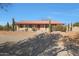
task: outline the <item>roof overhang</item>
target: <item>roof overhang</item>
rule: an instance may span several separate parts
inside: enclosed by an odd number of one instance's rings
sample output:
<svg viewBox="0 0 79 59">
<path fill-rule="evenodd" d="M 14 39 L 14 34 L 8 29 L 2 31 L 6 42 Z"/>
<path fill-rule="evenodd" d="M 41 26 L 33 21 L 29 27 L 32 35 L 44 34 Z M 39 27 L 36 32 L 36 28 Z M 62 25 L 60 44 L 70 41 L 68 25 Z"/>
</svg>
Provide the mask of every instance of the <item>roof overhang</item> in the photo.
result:
<svg viewBox="0 0 79 59">
<path fill-rule="evenodd" d="M 34 24 L 41 24 L 39 25 L 44 24 L 49 24 L 49 21 L 24 21 L 20 22 L 16 22 L 16 25 L 23 25 Z M 59 24 L 64 25 L 64 23 L 59 22 L 55 21 L 51 21 L 51 24 Z"/>
</svg>

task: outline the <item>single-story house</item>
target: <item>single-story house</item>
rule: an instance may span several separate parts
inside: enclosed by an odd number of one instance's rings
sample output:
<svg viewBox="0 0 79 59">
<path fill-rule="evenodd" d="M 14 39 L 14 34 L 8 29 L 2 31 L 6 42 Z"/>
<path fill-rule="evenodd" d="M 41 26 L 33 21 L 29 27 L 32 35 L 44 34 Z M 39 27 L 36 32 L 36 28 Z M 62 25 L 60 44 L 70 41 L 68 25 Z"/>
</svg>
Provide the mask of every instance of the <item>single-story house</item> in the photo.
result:
<svg viewBox="0 0 79 59">
<path fill-rule="evenodd" d="M 45 21 L 44 20 L 40 21 L 24 21 L 16 22 L 17 31 L 21 30 L 25 31 L 29 30 L 27 31 L 38 30 L 45 31 L 49 31 L 49 27 L 48 29 L 49 25 L 49 21 Z M 56 21 L 51 21 L 51 25 L 54 26 L 59 25 L 63 25 L 63 23 Z"/>
</svg>

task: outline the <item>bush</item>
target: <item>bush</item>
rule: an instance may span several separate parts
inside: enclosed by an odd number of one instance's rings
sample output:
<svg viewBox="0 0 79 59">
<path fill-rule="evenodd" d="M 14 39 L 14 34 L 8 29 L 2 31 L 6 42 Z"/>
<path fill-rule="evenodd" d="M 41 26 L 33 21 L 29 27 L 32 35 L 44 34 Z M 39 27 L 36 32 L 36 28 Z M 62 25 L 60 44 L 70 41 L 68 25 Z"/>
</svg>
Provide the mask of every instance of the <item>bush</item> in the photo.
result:
<svg viewBox="0 0 79 59">
<path fill-rule="evenodd" d="M 58 25 L 53 28 L 57 31 L 61 31 L 65 32 L 66 30 L 66 26 L 60 25 Z"/>
<path fill-rule="evenodd" d="M 25 31 L 28 31 L 28 28 L 26 28 Z"/>
<path fill-rule="evenodd" d="M 74 26 L 78 26 L 79 28 L 79 22 L 77 22 L 72 25 Z"/>
<path fill-rule="evenodd" d="M 0 25 L 0 30 L 3 30 L 3 26 Z"/>
<path fill-rule="evenodd" d="M 33 26 L 32 31 L 36 31 L 35 26 L 34 28 Z"/>
</svg>

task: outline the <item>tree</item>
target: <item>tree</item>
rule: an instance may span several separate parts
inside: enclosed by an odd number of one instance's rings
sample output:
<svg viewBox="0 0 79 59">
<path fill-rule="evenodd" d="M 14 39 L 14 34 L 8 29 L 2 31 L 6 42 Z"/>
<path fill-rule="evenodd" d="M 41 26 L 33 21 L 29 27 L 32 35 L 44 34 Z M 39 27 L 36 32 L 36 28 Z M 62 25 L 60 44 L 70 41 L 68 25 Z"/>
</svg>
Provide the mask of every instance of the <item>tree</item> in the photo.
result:
<svg viewBox="0 0 79 59">
<path fill-rule="evenodd" d="M 13 17 L 12 22 L 12 30 L 15 31 L 15 21 Z"/>
<path fill-rule="evenodd" d="M 0 11 L 3 10 L 7 12 L 8 10 L 7 11 L 8 6 L 9 6 L 13 3 L 0 3 Z M 9 24 L 8 23 L 8 25 L 9 25 Z M 2 26 L 1 27 L 2 29 Z M 4 27 L 3 28 L 4 30 Z"/>
<path fill-rule="evenodd" d="M 11 5 L 11 3 L 0 3 L 0 9 L 5 10 L 3 11 L 8 11 L 7 8 L 7 7 Z"/>
</svg>

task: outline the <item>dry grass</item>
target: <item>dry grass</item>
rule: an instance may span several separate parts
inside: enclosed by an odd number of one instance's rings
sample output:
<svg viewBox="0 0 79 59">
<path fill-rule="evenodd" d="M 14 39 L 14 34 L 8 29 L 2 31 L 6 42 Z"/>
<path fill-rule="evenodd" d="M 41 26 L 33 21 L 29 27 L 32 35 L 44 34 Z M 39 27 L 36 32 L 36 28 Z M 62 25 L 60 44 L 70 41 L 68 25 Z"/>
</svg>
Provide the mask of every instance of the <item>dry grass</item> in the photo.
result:
<svg viewBox="0 0 79 59">
<path fill-rule="evenodd" d="M 67 44 L 66 41 L 69 42 L 73 43 L 77 46 L 79 46 L 79 32 L 65 32 L 67 33 L 63 32 L 61 34 L 65 37 L 59 41 L 59 44 L 62 43 L 64 44 L 62 45 Z"/>
<path fill-rule="evenodd" d="M 67 36 L 73 39 L 75 39 L 79 38 L 79 32 L 61 32 L 60 34 L 64 35 L 62 36 Z"/>
</svg>

